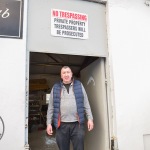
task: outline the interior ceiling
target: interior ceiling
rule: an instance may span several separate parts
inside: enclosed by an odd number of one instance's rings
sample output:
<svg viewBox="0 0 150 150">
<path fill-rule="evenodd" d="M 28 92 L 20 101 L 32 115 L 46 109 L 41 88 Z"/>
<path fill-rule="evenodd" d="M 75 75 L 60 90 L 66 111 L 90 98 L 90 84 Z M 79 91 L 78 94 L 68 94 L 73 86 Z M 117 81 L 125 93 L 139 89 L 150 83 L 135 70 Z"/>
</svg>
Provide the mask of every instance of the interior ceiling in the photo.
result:
<svg viewBox="0 0 150 150">
<path fill-rule="evenodd" d="M 84 56 L 70 55 L 61 54 L 43 53 L 31 52 L 30 55 L 30 75 L 38 75 L 42 74 L 55 75 L 60 75 L 60 70 L 62 66 L 67 66 L 71 67 L 71 68 L 73 72 L 74 76 L 79 77 L 80 77 L 80 71 L 94 61 L 99 57 Z"/>
</svg>

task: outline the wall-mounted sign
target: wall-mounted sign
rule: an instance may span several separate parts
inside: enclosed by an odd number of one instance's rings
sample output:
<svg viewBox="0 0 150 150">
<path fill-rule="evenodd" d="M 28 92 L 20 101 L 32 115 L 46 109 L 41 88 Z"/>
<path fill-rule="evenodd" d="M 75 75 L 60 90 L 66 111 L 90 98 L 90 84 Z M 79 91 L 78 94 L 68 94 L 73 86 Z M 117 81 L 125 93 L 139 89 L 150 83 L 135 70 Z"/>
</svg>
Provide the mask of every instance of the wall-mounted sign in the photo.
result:
<svg viewBox="0 0 150 150">
<path fill-rule="evenodd" d="M 21 38 L 22 36 L 22 11 L 23 13 L 22 8 L 23 2 L 22 0 L 18 1 L 20 0 L 3 0 L 1 1 L 0 2 L 0 37 L 4 37 Z"/>
<path fill-rule="evenodd" d="M 88 39 L 88 15 L 86 14 L 75 12 L 63 10 L 56 9 L 52 9 L 51 12 L 51 35 L 56 36 L 64 37 L 75 38 L 84 39 Z"/>
</svg>

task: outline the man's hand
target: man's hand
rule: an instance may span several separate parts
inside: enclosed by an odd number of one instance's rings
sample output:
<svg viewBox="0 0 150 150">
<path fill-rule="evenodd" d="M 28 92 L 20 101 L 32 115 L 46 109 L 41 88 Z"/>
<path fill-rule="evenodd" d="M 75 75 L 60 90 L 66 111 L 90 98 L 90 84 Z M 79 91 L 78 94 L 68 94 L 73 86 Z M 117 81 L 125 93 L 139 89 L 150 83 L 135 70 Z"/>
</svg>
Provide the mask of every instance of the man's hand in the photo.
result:
<svg viewBox="0 0 150 150">
<path fill-rule="evenodd" d="M 48 125 L 47 126 L 47 130 L 46 130 L 48 135 L 52 135 L 53 133 L 52 125 L 50 124 Z"/>
<path fill-rule="evenodd" d="M 93 120 L 88 120 L 87 124 L 88 130 L 89 131 L 91 131 L 94 127 L 94 125 Z"/>
</svg>

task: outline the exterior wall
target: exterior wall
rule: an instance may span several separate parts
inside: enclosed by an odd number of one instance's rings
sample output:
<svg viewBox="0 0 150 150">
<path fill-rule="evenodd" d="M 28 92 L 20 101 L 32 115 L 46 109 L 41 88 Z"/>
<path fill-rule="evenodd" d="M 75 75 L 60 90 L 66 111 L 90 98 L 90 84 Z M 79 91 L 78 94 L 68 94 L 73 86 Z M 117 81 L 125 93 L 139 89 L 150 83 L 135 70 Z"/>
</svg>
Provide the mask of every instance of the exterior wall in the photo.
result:
<svg viewBox="0 0 150 150">
<path fill-rule="evenodd" d="M 115 96 L 116 112 L 118 143 L 119 150 L 148 150 L 144 148 L 143 134 L 150 134 L 150 116 L 149 118 L 150 110 L 149 108 L 150 104 L 150 97 L 149 93 L 150 85 L 150 73 L 149 69 L 150 61 L 150 8 L 144 4 L 145 0 L 108 0 L 107 8 L 108 10 L 107 18 L 108 22 L 108 40 L 110 58 L 110 62 L 113 66 L 112 71 L 113 69 L 114 82 Z"/>
<path fill-rule="evenodd" d="M 1 38 L 0 39 L 0 92 L 0 115 L 4 122 L 4 134 L 0 141 L 0 149 L 7 150 L 22 150 L 24 149 L 25 141 L 25 92 L 26 77 L 25 79 L 26 71 L 26 21 L 27 23 L 26 16 L 26 2 L 25 0 L 24 7 L 24 17 L 23 31 L 24 31 L 23 35 L 23 39 Z"/>
</svg>

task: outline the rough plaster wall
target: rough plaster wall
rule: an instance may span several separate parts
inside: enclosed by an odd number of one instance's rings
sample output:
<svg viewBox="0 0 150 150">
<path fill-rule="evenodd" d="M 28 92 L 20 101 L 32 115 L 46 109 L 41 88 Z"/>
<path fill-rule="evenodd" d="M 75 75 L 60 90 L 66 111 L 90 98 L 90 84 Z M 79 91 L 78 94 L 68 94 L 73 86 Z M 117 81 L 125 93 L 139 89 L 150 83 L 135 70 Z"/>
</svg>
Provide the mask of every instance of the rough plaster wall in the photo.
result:
<svg viewBox="0 0 150 150">
<path fill-rule="evenodd" d="M 148 7 L 144 4 L 145 0 L 108 0 L 108 28 L 109 50 L 111 57 L 114 79 L 115 96 L 116 110 L 117 130 L 118 144 L 119 150 L 144 150 L 143 134 L 150 134 L 150 116 L 149 118 L 150 111 L 149 107 L 150 105 L 150 96 L 149 92 L 150 86 L 150 69 L 149 71 L 150 60 L 150 7 Z"/>
</svg>

